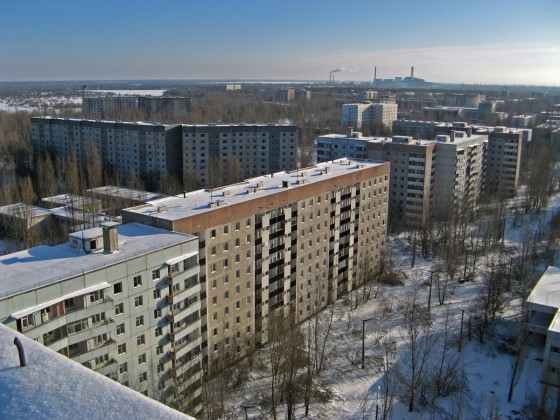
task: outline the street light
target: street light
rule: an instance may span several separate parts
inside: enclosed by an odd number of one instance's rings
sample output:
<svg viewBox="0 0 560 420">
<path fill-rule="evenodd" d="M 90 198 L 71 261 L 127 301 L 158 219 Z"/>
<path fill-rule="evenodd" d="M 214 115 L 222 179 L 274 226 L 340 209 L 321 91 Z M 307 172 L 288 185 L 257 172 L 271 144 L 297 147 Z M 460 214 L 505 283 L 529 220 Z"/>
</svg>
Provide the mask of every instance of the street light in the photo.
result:
<svg viewBox="0 0 560 420">
<path fill-rule="evenodd" d="M 432 290 L 433 274 L 437 272 L 439 276 L 439 270 L 431 270 L 430 273 L 430 282 L 429 289 L 428 304 L 428 308 L 427 309 L 429 313 L 431 309 L 431 298 Z"/>
<path fill-rule="evenodd" d="M 362 369 L 366 368 L 365 367 L 364 355 L 365 353 L 365 323 L 374 319 L 376 318 L 372 317 L 371 318 L 363 319 L 362 322 Z"/>
<path fill-rule="evenodd" d="M 464 314 L 465 310 L 463 308 L 459 307 L 457 308 L 461 310 L 461 321 L 460 334 L 459 347 L 458 352 L 461 352 L 462 350 L 462 344 L 463 326 Z"/>
</svg>

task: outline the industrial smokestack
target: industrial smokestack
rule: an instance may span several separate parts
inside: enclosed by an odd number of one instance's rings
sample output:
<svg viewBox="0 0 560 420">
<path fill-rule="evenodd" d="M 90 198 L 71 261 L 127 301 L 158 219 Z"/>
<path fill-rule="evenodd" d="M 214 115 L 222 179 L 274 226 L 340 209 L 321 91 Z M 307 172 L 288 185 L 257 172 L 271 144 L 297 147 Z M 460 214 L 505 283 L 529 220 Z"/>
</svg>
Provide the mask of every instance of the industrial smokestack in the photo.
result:
<svg viewBox="0 0 560 420">
<path fill-rule="evenodd" d="M 374 68 L 374 84 L 376 81 L 376 65 Z"/>
<path fill-rule="evenodd" d="M 411 76 L 409 77 L 413 78 L 414 76 L 414 66 L 411 66 Z"/>
</svg>

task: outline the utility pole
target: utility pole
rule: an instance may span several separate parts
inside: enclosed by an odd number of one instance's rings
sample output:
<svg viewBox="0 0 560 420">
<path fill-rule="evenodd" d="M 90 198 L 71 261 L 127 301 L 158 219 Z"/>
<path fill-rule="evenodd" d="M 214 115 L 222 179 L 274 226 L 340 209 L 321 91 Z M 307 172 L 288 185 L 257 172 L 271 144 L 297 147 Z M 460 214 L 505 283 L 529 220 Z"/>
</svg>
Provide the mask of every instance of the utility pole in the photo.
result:
<svg viewBox="0 0 560 420">
<path fill-rule="evenodd" d="M 459 308 L 461 311 L 461 319 L 460 336 L 458 352 L 460 353 L 462 350 L 462 344 L 463 326 L 464 314 L 465 310 L 464 309 L 459 307 Z"/>
<path fill-rule="evenodd" d="M 366 368 L 365 367 L 365 323 L 369 321 L 374 319 L 374 317 L 370 317 L 372 318 L 363 319 L 362 322 L 362 369 Z"/>
</svg>

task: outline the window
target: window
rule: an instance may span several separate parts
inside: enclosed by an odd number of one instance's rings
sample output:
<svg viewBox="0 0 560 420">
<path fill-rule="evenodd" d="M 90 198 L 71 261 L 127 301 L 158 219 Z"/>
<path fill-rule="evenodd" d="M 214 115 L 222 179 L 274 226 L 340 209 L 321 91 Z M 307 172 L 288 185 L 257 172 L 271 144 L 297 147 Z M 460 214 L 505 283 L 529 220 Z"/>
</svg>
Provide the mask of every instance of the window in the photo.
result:
<svg viewBox="0 0 560 420">
<path fill-rule="evenodd" d="M 217 230 L 213 229 L 211 231 L 211 238 L 215 238 L 216 236 L 216 231 Z"/>
<path fill-rule="evenodd" d="M 153 298 L 156 299 L 160 299 L 161 297 L 161 289 L 156 289 L 154 290 L 153 291 Z"/>
<path fill-rule="evenodd" d="M 240 246 L 240 240 L 241 239 L 237 238 L 235 240 L 235 246 L 238 247 Z"/>
<path fill-rule="evenodd" d="M 154 318 L 161 318 L 162 316 L 162 310 L 159 308 L 154 310 Z"/>
<path fill-rule="evenodd" d="M 240 222 L 236 222 L 235 225 L 235 229 L 236 231 L 240 230 Z"/>
<path fill-rule="evenodd" d="M 163 372 L 164 372 L 164 364 L 161 364 L 161 363 L 157 365 L 157 373 L 160 374 Z"/>
<path fill-rule="evenodd" d="M 550 348 L 550 352 L 559 353 L 560 353 L 560 347 L 556 346 L 551 346 Z"/>
<path fill-rule="evenodd" d="M 143 305 L 143 296 L 139 296 L 135 297 L 135 307 L 138 307 Z"/>
<path fill-rule="evenodd" d="M 223 251 L 225 252 L 229 250 L 229 243 L 227 242 L 226 241 L 223 245 Z"/>
<path fill-rule="evenodd" d="M 118 354 L 122 354 L 126 353 L 126 343 L 125 343 L 118 345 L 117 350 L 118 350 Z"/>
<path fill-rule="evenodd" d="M 157 327 L 155 330 L 155 337 L 157 337 L 162 336 L 163 332 L 162 331 L 162 327 Z"/>
<path fill-rule="evenodd" d="M 153 270 L 152 273 L 152 280 L 156 280 L 160 278 L 160 271 L 158 268 L 157 270 Z"/>
<path fill-rule="evenodd" d="M 163 354 L 163 346 L 159 345 L 161 346 L 157 346 L 156 349 L 156 355 L 160 355 Z"/>
<path fill-rule="evenodd" d="M 143 373 L 139 375 L 139 382 L 141 383 L 147 381 L 147 372 L 143 372 Z"/>
<path fill-rule="evenodd" d="M 101 290 L 90 294 L 90 302 L 93 303 L 103 299 L 103 291 Z"/>
<path fill-rule="evenodd" d="M 33 326 L 34 324 L 34 318 L 33 314 L 31 314 L 22 318 L 21 319 L 21 324 L 23 329 L 29 328 Z"/>
<path fill-rule="evenodd" d="M 144 325 L 144 316 L 142 315 L 138 317 L 136 317 L 136 327 L 139 327 Z"/>
<path fill-rule="evenodd" d="M 218 334 L 218 330 L 219 329 L 215 328 L 213 330 L 213 336 L 217 336 Z"/>
<path fill-rule="evenodd" d="M 228 234 L 229 232 L 229 226 L 227 225 L 225 225 L 223 229 L 223 234 Z"/>
<path fill-rule="evenodd" d="M 145 343 L 145 337 L 143 333 L 142 335 L 138 336 L 137 339 L 137 344 L 138 346 L 146 344 Z"/>
<path fill-rule="evenodd" d="M 119 373 L 122 374 L 127 372 L 128 370 L 127 366 L 127 362 L 120 364 L 119 367 Z"/>
<path fill-rule="evenodd" d="M 122 324 L 117 325 L 116 330 L 117 335 L 121 335 L 125 333 L 125 325 L 124 323 Z"/>
<path fill-rule="evenodd" d="M 122 303 L 117 304 L 115 308 L 115 315 L 119 315 L 123 313 L 124 313 L 124 303 L 120 302 Z"/>
<path fill-rule="evenodd" d="M 122 286 L 122 282 L 121 282 L 114 284 L 113 288 L 114 290 L 114 294 L 117 294 L 122 293 L 123 289 Z"/>
<path fill-rule="evenodd" d="M 146 354 L 144 353 L 139 355 L 138 356 L 138 364 L 141 364 L 146 363 Z"/>
<path fill-rule="evenodd" d="M 229 298 L 229 291 L 225 291 L 224 294 L 224 298 L 227 299 Z"/>
<path fill-rule="evenodd" d="M 133 277 L 133 281 L 134 287 L 138 287 L 142 285 L 142 276 L 140 275 Z"/>
</svg>

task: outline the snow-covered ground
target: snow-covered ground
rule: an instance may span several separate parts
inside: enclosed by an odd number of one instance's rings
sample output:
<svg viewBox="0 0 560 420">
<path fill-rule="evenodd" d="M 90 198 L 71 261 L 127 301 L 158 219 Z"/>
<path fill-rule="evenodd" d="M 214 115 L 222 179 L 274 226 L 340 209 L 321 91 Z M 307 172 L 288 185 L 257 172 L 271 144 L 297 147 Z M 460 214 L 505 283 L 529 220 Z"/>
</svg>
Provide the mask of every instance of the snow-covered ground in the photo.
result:
<svg viewBox="0 0 560 420">
<path fill-rule="evenodd" d="M 39 97 L 34 97 L 22 99 L 23 98 L 5 97 L 0 98 L 0 111 L 12 112 L 25 111 L 29 112 L 36 111 L 44 111 L 48 110 L 50 111 L 62 106 L 70 105 L 72 104 L 77 106 L 72 109 L 81 110 L 82 100 L 80 96 L 71 96 L 67 97 L 63 96 L 41 96 Z"/>
<path fill-rule="evenodd" d="M 541 388 L 543 342 L 537 337 L 531 338 L 524 360 L 521 377 L 514 391 L 511 403 L 507 401 L 511 366 L 514 357 L 504 350 L 504 345 L 517 333 L 520 320 L 520 296 L 514 292 L 506 292 L 506 302 L 503 309 L 497 314 L 497 320 L 481 345 L 473 328 L 470 340 L 466 322 L 475 312 L 483 284 L 483 267 L 487 259 L 500 257 L 506 261 L 520 253 L 522 237 L 528 229 L 534 236 L 560 209 L 560 193 L 550 198 L 547 211 L 540 214 L 529 214 L 518 218 L 518 225 L 525 223 L 525 227 L 514 227 L 513 211 L 508 215 L 504 247 L 490 255 L 478 256 L 476 281 L 460 283 L 455 280 L 443 305 L 439 305 L 434 286 L 431 301 L 431 334 L 442 335 L 445 330 L 446 315 L 449 314 L 451 348 L 450 352 L 458 356 L 464 369 L 468 386 L 460 404 L 458 395 L 439 399 L 435 409 L 416 405 L 414 413 L 408 412 L 408 401 L 398 396 L 389 419 L 475 418 L 521 418 L 520 413 L 533 397 L 539 395 Z M 395 340 L 397 349 L 396 365 L 402 364 L 406 354 L 406 342 L 401 305 L 418 289 L 418 302 L 427 305 L 430 275 L 434 262 L 417 257 L 413 269 L 409 242 L 403 236 L 389 238 L 388 247 L 398 269 L 406 275 L 405 285 L 393 287 L 381 285 L 377 299 L 370 299 L 351 311 L 348 297 L 334 305 L 334 319 L 331 337 L 327 346 L 333 353 L 327 370 L 317 380 L 327 392 L 327 402 L 318 402 L 316 397 L 311 405 L 309 419 L 376 419 L 376 404 L 382 406 L 384 395 L 377 388 L 382 385 L 383 369 L 379 362 L 381 343 Z M 266 346 L 256 352 L 251 369 L 246 359 L 233 371 L 242 372 L 247 377 L 239 388 L 229 391 L 225 407 L 230 415 L 245 416 L 242 405 L 257 406 L 248 409 L 249 418 L 272 418 L 268 400 L 270 393 L 270 374 L 267 361 L 268 351 Z M 369 321 L 365 325 L 365 368 L 361 369 L 362 328 L 364 319 Z M 296 407 L 296 418 L 304 418 L 303 396 Z M 461 354 L 458 351 L 462 310 L 464 317 Z M 285 418 L 287 408 L 283 405 L 276 410 L 280 418 Z M 536 269 L 535 277 L 547 267 L 543 261 Z M 455 414 L 459 407 L 463 410 L 461 415 Z M 463 276 L 462 264 L 458 278 Z"/>
</svg>

